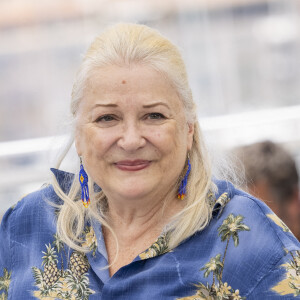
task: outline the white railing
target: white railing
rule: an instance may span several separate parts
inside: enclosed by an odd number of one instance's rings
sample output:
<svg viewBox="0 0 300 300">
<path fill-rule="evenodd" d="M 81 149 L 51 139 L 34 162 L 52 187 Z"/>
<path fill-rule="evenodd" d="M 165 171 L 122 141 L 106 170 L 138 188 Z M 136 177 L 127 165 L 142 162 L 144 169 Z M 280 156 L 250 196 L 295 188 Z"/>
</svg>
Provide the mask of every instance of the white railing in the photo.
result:
<svg viewBox="0 0 300 300">
<path fill-rule="evenodd" d="M 222 150 L 226 150 L 239 145 L 247 144 L 262 140 L 269 139 L 279 143 L 283 143 L 292 153 L 300 165 L 300 105 L 296 106 L 286 107 L 227 115 L 202 118 L 200 124 L 203 130 L 205 138 L 210 146 Z M 0 143 L 0 166 L 2 174 L 0 182 L 0 215 L 12 203 L 18 200 L 22 194 L 30 191 L 34 188 L 38 188 L 41 184 L 50 178 L 49 168 L 55 165 L 55 157 L 61 148 L 69 139 L 65 136 L 56 136 L 6 142 Z M 65 165 L 66 167 L 71 166 L 76 158 L 74 146 Z"/>
<path fill-rule="evenodd" d="M 300 140 L 300 105 L 295 106 L 284 107 L 247 112 L 202 118 L 200 122 L 203 131 L 206 136 L 220 134 L 221 140 L 218 139 L 219 147 L 228 148 L 243 144 L 246 144 L 265 139 L 271 139 L 281 143 L 292 142 L 296 142 Z M 31 139 L 4 142 L 0 142 L 0 158 L 33 153 L 53 151 L 58 150 L 68 137 L 65 136 L 53 136 Z"/>
</svg>

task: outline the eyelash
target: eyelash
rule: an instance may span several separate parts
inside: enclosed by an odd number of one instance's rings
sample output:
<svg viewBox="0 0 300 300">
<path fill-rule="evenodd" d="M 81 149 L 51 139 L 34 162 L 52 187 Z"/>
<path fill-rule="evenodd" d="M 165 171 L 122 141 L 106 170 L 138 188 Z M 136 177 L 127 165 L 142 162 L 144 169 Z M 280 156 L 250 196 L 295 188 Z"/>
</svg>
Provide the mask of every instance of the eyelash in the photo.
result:
<svg viewBox="0 0 300 300">
<path fill-rule="evenodd" d="M 116 119 L 113 115 L 103 115 L 96 119 L 96 122 L 100 122 L 103 121 L 108 122 L 112 121 Z M 106 119 L 109 118 L 109 120 Z"/>
<path fill-rule="evenodd" d="M 160 113 L 154 112 L 155 113 L 150 113 L 146 116 L 149 117 L 153 116 L 152 117 L 154 116 L 155 117 L 150 119 L 154 119 L 157 120 L 161 119 L 165 119 L 165 116 L 164 115 Z"/>
</svg>

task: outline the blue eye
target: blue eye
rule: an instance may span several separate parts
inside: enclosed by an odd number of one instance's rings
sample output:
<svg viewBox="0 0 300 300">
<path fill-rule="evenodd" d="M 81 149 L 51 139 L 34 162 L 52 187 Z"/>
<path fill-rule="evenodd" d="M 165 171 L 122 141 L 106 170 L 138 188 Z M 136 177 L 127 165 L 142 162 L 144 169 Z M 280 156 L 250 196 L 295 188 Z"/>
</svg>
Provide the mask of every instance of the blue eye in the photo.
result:
<svg viewBox="0 0 300 300">
<path fill-rule="evenodd" d="M 165 116 L 163 114 L 159 113 L 151 113 L 147 115 L 149 116 L 148 117 L 151 119 L 157 119 L 157 120 L 161 119 L 165 119 Z"/>
</svg>

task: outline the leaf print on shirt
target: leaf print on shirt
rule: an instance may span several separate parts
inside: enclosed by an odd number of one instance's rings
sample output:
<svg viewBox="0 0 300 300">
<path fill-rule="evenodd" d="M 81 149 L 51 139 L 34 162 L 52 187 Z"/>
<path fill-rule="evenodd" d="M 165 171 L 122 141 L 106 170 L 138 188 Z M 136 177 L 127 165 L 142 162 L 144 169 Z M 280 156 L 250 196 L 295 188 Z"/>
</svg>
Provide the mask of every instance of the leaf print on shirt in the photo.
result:
<svg viewBox="0 0 300 300">
<path fill-rule="evenodd" d="M 68 265 L 65 270 L 63 265 L 67 265 L 68 257 L 66 252 L 64 243 L 60 240 L 59 236 L 55 233 L 53 244 L 46 245 L 46 251 L 43 251 L 42 264 L 43 270 L 36 267 L 32 268 L 35 281 L 35 286 L 39 289 L 33 292 L 34 297 L 45 300 L 51 299 L 76 300 L 88 300 L 89 296 L 95 292 L 89 288 L 88 269 L 89 271 L 90 266 L 86 255 L 75 250 L 71 253 Z M 93 251 L 95 251 L 96 243 L 93 238 L 93 230 L 90 226 L 86 226 L 82 237 L 83 243 L 81 244 Z M 59 258 L 60 260 L 60 270 L 59 267 Z"/>
<path fill-rule="evenodd" d="M 220 280 L 220 275 L 223 267 L 223 263 L 220 261 L 221 255 L 222 254 L 218 254 L 216 257 L 211 258 L 209 262 L 205 264 L 205 266 L 199 270 L 201 270 L 201 271 L 205 270 L 204 276 L 205 278 L 209 276 L 212 271 L 213 273 L 213 281 L 212 286 L 216 285 L 215 284 L 215 278 L 217 277 L 218 280 Z"/>
<path fill-rule="evenodd" d="M 156 242 L 151 245 L 147 250 L 143 252 L 139 255 L 140 259 L 146 259 L 161 255 L 167 252 L 170 252 L 170 250 L 168 246 L 169 236 L 170 233 L 168 232 L 161 235 L 160 235 Z"/>
<path fill-rule="evenodd" d="M 233 214 L 230 214 L 223 222 L 221 226 L 218 228 L 218 232 L 221 237 L 221 242 L 227 241 L 225 251 L 222 262 L 223 266 L 220 277 L 220 280 L 222 280 L 222 275 L 224 267 L 224 263 L 229 244 L 229 243 L 231 236 L 234 242 L 234 246 L 237 247 L 239 243 L 239 239 L 238 232 L 241 231 L 250 231 L 250 228 L 246 225 L 242 223 L 242 222 L 244 218 L 243 216 L 239 215 L 235 218 Z"/>
<path fill-rule="evenodd" d="M 9 271 L 5 268 L 3 270 L 3 275 L 4 276 L 0 277 L 0 300 L 6 300 L 8 297 L 8 291 L 11 279 L 11 272 L 7 272 Z"/>
<path fill-rule="evenodd" d="M 226 281 L 225 284 L 222 280 L 224 267 L 225 263 L 225 259 L 230 241 L 232 239 L 236 248 L 239 244 L 239 231 L 250 231 L 249 227 L 243 223 L 244 217 L 240 215 L 235 216 L 231 213 L 223 222 L 218 229 L 218 233 L 221 238 L 222 243 L 226 241 L 226 244 L 222 260 L 221 259 L 221 254 L 218 254 L 214 257 L 199 270 L 204 272 L 204 278 L 208 277 L 212 272 L 213 276 L 213 281 L 211 285 L 207 284 L 200 283 L 196 285 L 197 290 L 195 295 L 181 298 L 178 298 L 178 300 L 224 300 L 222 299 L 234 300 L 247 299 L 241 296 L 238 289 L 234 290 Z"/>
<path fill-rule="evenodd" d="M 275 214 L 274 213 L 272 214 L 267 214 L 267 217 L 272 220 L 275 224 L 282 228 L 284 232 L 287 232 L 292 233 L 285 223 Z"/>
<path fill-rule="evenodd" d="M 300 295 L 300 251 L 296 251 L 294 255 L 291 251 L 290 253 L 291 255 L 291 259 L 285 264 L 281 265 L 281 267 L 285 269 L 286 273 L 285 274 L 285 278 L 272 288 L 273 291 L 281 295 L 284 295 L 293 294 L 294 296 L 295 297 Z"/>
<path fill-rule="evenodd" d="M 86 226 L 84 230 L 84 239 L 83 237 L 84 243 L 83 241 L 82 246 L 90 249 L 91 252 L 92 250 L 92 254 L 94 257 L 97 249 L 97 240 L 96 235 L 94 231 L 92 226 Z"/>
</svg>

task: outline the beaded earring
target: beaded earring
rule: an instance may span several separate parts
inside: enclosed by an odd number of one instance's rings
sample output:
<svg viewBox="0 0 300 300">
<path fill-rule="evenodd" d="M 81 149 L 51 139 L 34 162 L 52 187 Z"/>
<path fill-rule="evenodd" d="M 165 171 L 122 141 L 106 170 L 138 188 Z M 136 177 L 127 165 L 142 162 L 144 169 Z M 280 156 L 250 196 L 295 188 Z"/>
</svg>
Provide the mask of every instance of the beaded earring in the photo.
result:
<svg viewBox="0 0 300 300">
<path fill-rule="evenodd" d="M 191 168 L 191 166 L 189 157 L 188 155 L 187 166 L 187 170 L 185 175 L 180 184 L 180 186 L 178 192 L 178 198 L 182 200 L 183 200 L 186 194 L 186 189 L 188 176 L 190 172 Z"/>
<path fill-rule="evenodd" d="M 80 164 L 79 181 L 81 186 L 81 190 L 82 200 L 84 207 L 86 208 L 89 206 L 90 202 L 89 194 L 88 181 L 88 176 L 85 170 L 84 169 L 82 162 L 82 158 L 80 156 Z"/>
</svg>

